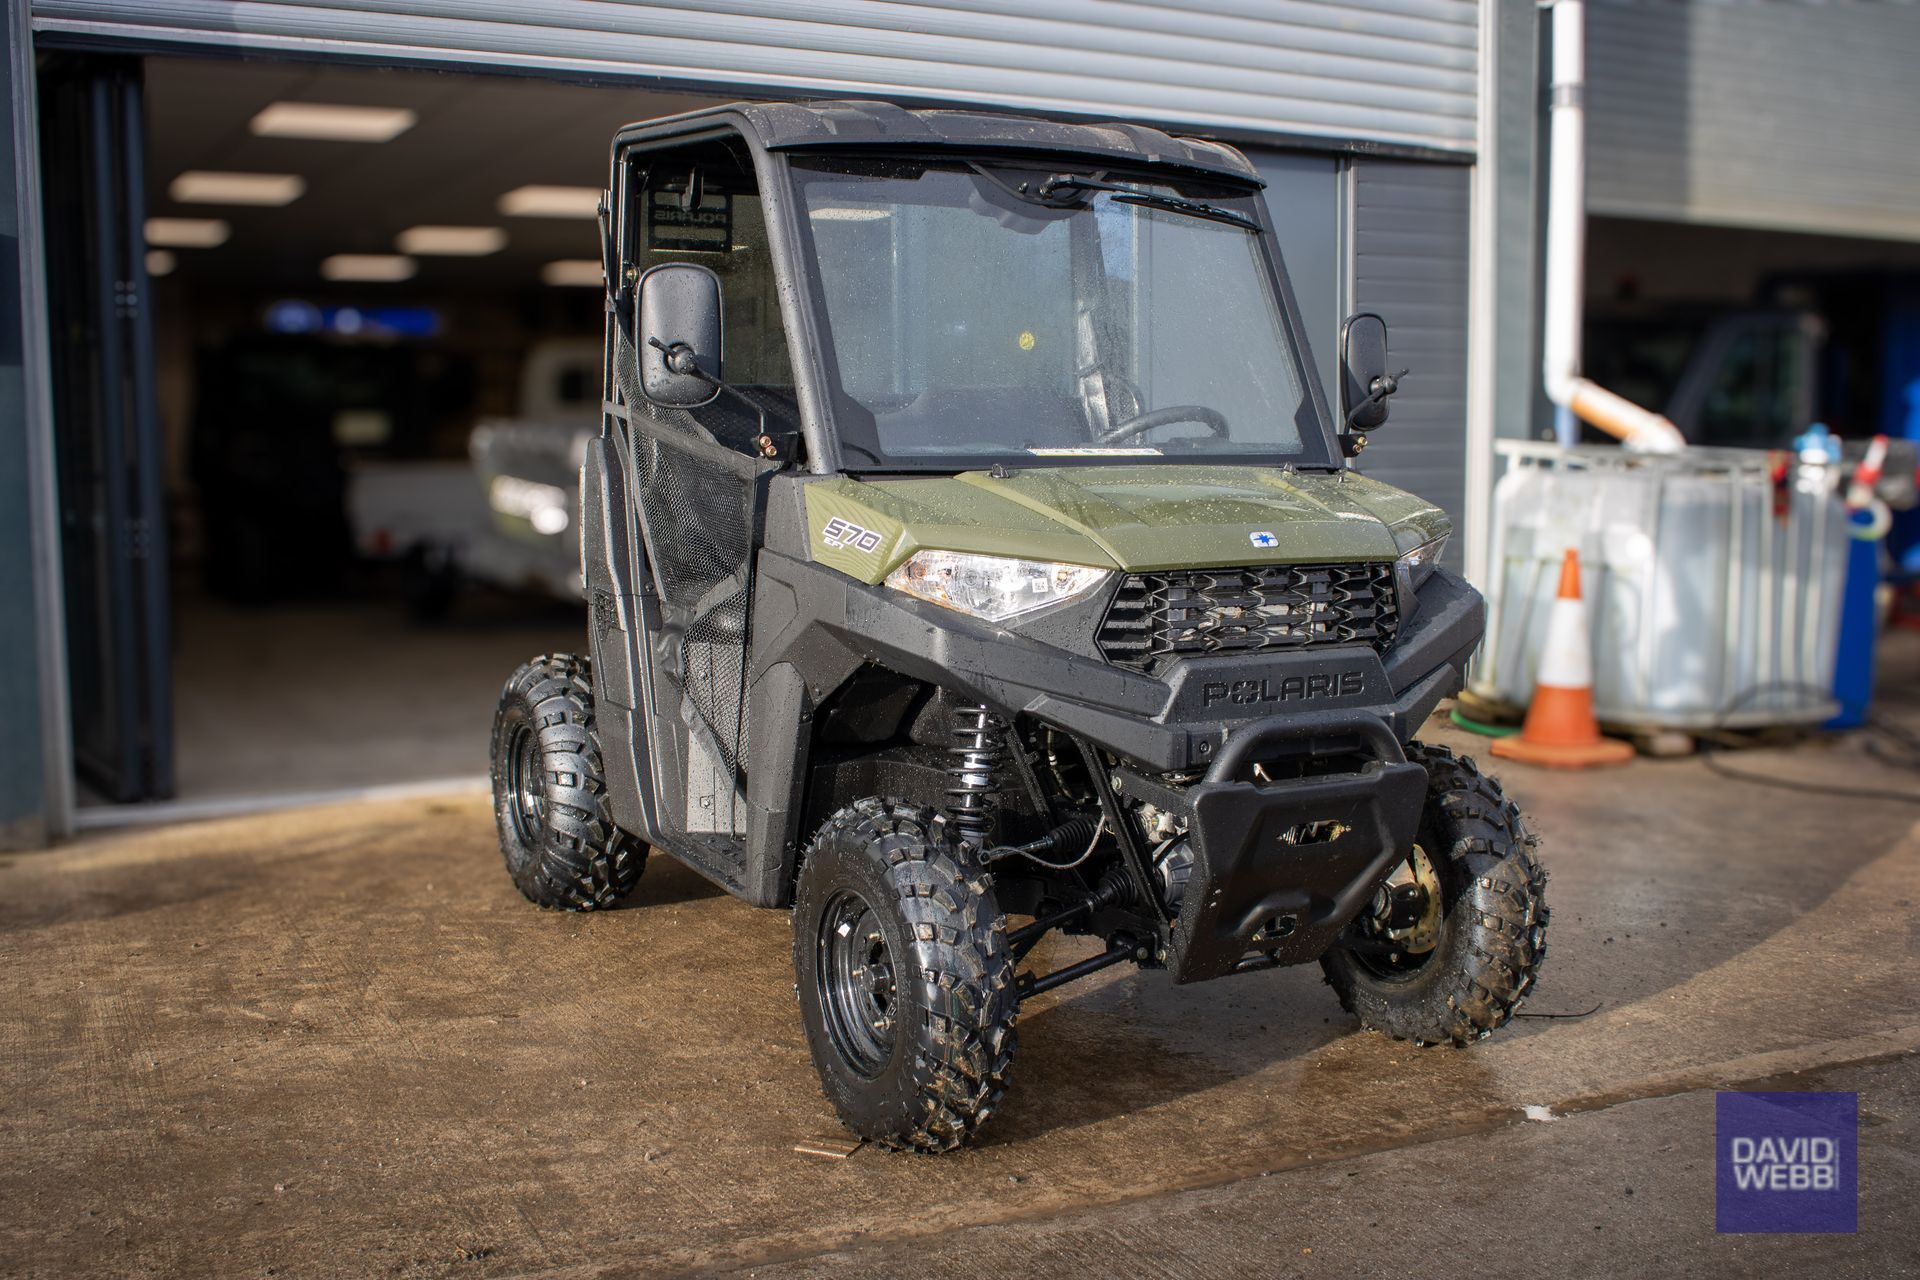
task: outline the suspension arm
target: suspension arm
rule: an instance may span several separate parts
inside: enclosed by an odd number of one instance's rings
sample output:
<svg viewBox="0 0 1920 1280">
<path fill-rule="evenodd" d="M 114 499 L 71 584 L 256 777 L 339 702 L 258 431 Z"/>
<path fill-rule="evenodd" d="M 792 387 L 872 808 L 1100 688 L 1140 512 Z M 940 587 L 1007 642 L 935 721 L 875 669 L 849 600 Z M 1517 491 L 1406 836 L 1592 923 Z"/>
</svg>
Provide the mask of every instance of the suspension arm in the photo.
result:
<svg viewBox="0 0 1920 1280">
<path fill-rule="evenodd" d="M 1108 870 L 1094 890 L 1077 901 L 1009 933 L 1007 939 L 1016 962 L 1020 961 L 1046 933 L 1082 915 L 1123 902 L 1128 897 L 1129 887 L 1125 879 Z"/>
<path fill-rule="evenodd" d="M 1049 990 L 1136 956 L 1137 946 L 1130 937 L 1116 934 L 1107 951 L 1040 977 L 1025 973 L 1016 980 L 1022 999 Z"/>
</svg>

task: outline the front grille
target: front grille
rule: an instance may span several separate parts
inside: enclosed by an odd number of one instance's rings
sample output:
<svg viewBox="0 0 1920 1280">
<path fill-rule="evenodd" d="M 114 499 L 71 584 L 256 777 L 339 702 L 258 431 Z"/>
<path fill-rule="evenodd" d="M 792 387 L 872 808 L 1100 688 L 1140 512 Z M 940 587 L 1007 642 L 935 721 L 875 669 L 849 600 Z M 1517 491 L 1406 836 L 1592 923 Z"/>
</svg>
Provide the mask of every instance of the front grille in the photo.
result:
<svg viewBox="0 0 1920 1280">
<path fill-rule="evenodd" d="M 1096 639 L 1101 653 L 1109 662 L 1144 669 L 1173 656 L 1293 650 L 1364 643 L 1383 651 L 1392 643 L 1399 622 L 1392 564 L 1310 565 L 1279 565 L 1128 575 L 1108 608 Z"/>
</svg>

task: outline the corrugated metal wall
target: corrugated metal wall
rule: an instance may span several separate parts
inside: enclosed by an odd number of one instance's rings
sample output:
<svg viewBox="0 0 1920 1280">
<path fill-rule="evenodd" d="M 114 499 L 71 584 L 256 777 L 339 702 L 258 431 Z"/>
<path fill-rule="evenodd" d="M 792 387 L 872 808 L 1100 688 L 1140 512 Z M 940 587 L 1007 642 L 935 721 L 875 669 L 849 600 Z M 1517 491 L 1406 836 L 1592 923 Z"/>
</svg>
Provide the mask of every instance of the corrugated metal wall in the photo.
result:
<svg viewBox="0 0 1920 1280">
<path fill-rule="evenodd" d="M 1459 530 L 1465 506 L 1465 474 L 1471 175 L 1464 167 L 1361 159 L 1352 165 L 1349 238 L 1353 249 L 1349 310 L 1378 312 L 1387 322 L 1392 365 L 1409 371 L 1392 403 L 1390 421 L 1374 434 L 1359 466 L 1368 475 L 1419 494 L 1448 511 Z M 1447 564 L 1458 568 L 1463 540 L 1457 536 L 1447 551 Z"/>
<path fill-rule="evenodd" d="M 1473 0 L 1163 0 L 1153 3 L 1101 0 L 684 0 L 329 0 L 32 0 L 35 30 L 78 37 L 518 67 L 564 74 L 658 77 L 687 84 L 750 84 L 831 96 L 873 95 L 949 100 L 1201 126 L 1404 144 L 1467 153 L 1474 149 L 1479 5 Z"/>
<path fill-rule="evenodd" d="M 1920 239 L 1920 148 L 1913 144 L 1920 111 L 1920 11 L 1907 4 L 1638 4 L 1599 0 L 1588 5 L 1589 208 L 1596 213 L 1663 220 Z"/>
<path fill-rule="evenodd" d="M 1332 155 L 1284 151 L 1250 146 L 1243 149 L 1267 185 L 1263 193 L 1298 306 L 1302 313 L 1308 345 L 1328 395 L 1336 395 L 1337 327 L 1341 317 L 1343 265 L 1338 249 L 1342 242 L 1339 225 L 1343 187 L 1341 161 Z"/>
</svg>

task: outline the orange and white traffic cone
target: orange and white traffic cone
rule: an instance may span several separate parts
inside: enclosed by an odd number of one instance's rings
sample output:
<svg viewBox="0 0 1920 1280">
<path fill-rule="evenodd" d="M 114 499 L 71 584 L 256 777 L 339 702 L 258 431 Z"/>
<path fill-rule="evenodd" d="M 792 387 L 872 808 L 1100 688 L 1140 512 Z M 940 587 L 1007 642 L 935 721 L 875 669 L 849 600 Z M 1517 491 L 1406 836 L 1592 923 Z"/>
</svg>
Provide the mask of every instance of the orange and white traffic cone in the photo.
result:
<svg viewBox="0 0 1920 1280">
<path fill-rule="evenodd" d="M 1573 768 L 1624 763 L 1636 754 L 1630 744 L 1601 736 L 1592 701 L 1592 662 L 1586 610 L 1582 599 L 1578 553 L 1571 547 L 1565 553 L 1557 596 L 1551 608 L 1533 696 L 1520 734 L 1494 740 L 1490 749 L 1495 756 L 1552 767 Z"/>
</svg>

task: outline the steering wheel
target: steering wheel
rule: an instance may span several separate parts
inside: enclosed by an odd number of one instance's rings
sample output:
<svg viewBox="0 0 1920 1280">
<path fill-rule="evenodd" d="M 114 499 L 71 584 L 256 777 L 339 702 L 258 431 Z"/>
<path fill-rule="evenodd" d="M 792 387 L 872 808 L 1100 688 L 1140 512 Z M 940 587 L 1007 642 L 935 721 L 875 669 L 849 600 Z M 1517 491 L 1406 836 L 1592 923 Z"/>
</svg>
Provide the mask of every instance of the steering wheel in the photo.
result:
<svg viewBox="0 0 1920 1280">
<path fill-rule="evenodd" d="M 1190 422 L 1202 424 L 1214 435 L 1223 438 L 1229 437 L 1229 425 L 1223 415 L 1213 409 L 1198 405 L 1176 405 L 1139 414 L 1116 425 L 1096 438 L 1099 444 L 1112 444 L 1131 438 L 1151 429 L 1180 422 Z"/>
</svg>

